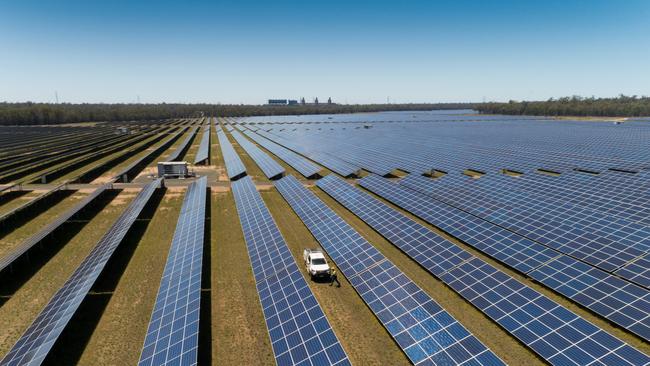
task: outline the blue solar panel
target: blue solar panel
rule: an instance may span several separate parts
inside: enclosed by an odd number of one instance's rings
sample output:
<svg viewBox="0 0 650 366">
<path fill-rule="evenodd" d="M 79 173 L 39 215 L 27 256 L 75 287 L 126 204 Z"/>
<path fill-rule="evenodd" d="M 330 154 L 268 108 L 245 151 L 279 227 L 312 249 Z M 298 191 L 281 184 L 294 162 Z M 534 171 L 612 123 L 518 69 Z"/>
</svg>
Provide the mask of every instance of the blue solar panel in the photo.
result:
<svg viewBox="0 0 650 366">
<path fill-rule="evenodd" d="M 557 252 L 544 246 L 522 237 L 505 229 L 443 203 L 432 200 L 421 194 L 374 175 L 370 175 L 358 181 L 360 185 L 378 194 L 392 202 L 460 240 L 518 270 L 525 273 L 558 256 Z"/>
<path fill-rule="evenodd" d="M 137 218 L 157 187 L 160 185 L 161 179 L 157 179 L 145 186 L 117 220 L 98 242 L 92 250 L 62 287 L 55 294 L 34 321 L 17 342 L 1 361 L 0 365 L 39 365 L 43 361 L 61 333 L 104 268 L 106 264 Z"/>
<path fill-rule="evenodd" d="M 231 180 L 236 179 L 246 174 L 246 170 L 241 160 L 224 132 L 221 129 L 217 134 L 222 153 L 225 163 L 228 176 Z"/>
<path fill-rule="evenodd" d="M 138 365 L 140 366 L 181 364 L 194 366 L 197 362 L 201 285 L 202 262 L 204 238 L 207 177 L 202 177 L 188 187 L 181 210 L 163 274 Z"/>
<path fill-rule="evenodd" d="M 188 135 L 176 149 L 169 155 L 165 161 L 168 162 L 177 161 L 184 152 L 186 151 L 195 135 L 199 127 L 200 126 L 194 126 L 190 131 Z"/>
<path fill-rule="evenodd" d="M 528 274 L 531 277 L 553 289 L 645 339 L 650 341 L 650 294 L 647 290 L 574 259 L 563 255 L 547 263 Z"/>
<path fill-rule="evenodd" d="M 232 135 L 238 143 L 256 163 L 264 173 L 267 178 L 272 179 L 281 177 L 286 170 L 271 157 L 247 139 L 238 131 L 231 131 Z"/>
<path fill-rule="evenodd" d="M 540 294 L 478 259 L 474 259 L 460 265 L 442 276 L 443 281 L 511 333 L 553 365 L 650 365 L 650 358 L 629 345 Z"/>
<path fill-rule="evenodd" d="M 442 180 L 438 181 L 411 175 L 402 180 L 400 184 L 475 215 L 566 254 L 580 259 L 607 271 L 613 271 L 650 250 L 650 228 L 622 219 L 609 216 L 570 204 L 550 201 L 521 192 L 514 192 L 510 189 L 493 183 L 489 180 L 470 180 L 463 182 Z"/>
<path fill-rule="evenodd" d="M 204 129 L 198 150 L 196 154 L 194 164 L 196 164 L 204 161 L 209 164 L 209 159 L 210 137 L 210 124 L 208 123 Z"/>
<path fill-rule="evenodd" d="M 341 270 L 408 357 L 416 365 L 438 364 L 493 365 L 503 365 L 502 361 L 429 296 L 311 192 L 305 188 L 292 176 L 288 176 L 276 182 L 276 187 Z"/>
<path fill-rule="evenodd" d="M 245 177 L 231 184 L 250 259 L 262 308 L 277 364 L 282 365 L 350 365 L 348 358 L 339 342 L 321 308 L 304 278 L 279 230 L 250 177 Z"/>
<path fill-rule="evenodd" d="M 310 178 L 314 176 L 320 172 L 321 168 L 317 166 L 302 156 L 280 145 L 249 130 L 243 132 L 249 137 L 269 151 L 277 156 L 293 168 L 295 169 L 305 177 Z"/>
<path fill-rule="evenodd" d="M 616 274 L 620 276 L 638 284 L 647 288 L 650 288 L 650 255 L 646 255 L 617 270 Z"/>
<path fill-rule="evenodd" d="M 480 225 L 462 226 L 455 225 L 456 218 L 453 212 L 447 211 L 437 203 L 428 200 L 420 194 L 375 176 L 369 176 L 359 181 L 362 186 L 457 237 L 471 245 L 477 236 L 483 236 L 481 232 L 476 233 Z M 602 271 L 597 271 L 592 267 L 584 265 L 588 268 L 594 269 L 593 273 L 597 273 L 604 278 L 598 286 L 589 289 L 589 291 L 597 291 L 598 287 L 608 288 L 610 283 L 616 283 L 620 286 L 626 285 L 624 291 L 612 291 L 610 296 L 602 296 L 613 302 L 625 299 L 635 305 L 624 307 L 616 311 L 608 309 L 599 302 L 589 298 L 582 294 L 578 296 L 571 296 L 555 281 L 547 280 L 542 282 L 547 286 L 561 293 L 611 321 L 638 334 L 643 337 L 647 337 L 648 316 L 641 316 L 638 322 L 630 322 L 629 318 L 639 318 L 638 310 L 644 308 L 650 299 L 647 290 L 634 286 Z M 557 255 L 548 256 L 548 260 L 533 267 L 511 265 L 523 273 L 533 274 L 536 268 L 559 259 L 575 261 L 565 256 Z M 507 244 L 511 242 L 501 238 L 501 242 Z M 503 260 L 497 256 L 487 253 L 498 259 Z"/>
<path fill-rule="evenodd" d="M 499 294 L 505 296 L 511 296 L 517 291 L 526 291 L 539 303 L 543 302 L 549 306 L 553 302 L 549 299 L 490 266 L 457 247 L 452 243 L 438 236 L 421 225 L 367 194 L 360 191 L 342 180 L 331 175 L 318 181 L 317 185 L 363 220 L 437 277 L 449 279 L 443 275 L 451 270 L 464 265 L 470 258 L 474 267 L 479 266 L 493 277 L 497 277 L 510 286 L 501 290 Z M 538 319 L 538 323 L 550 329 L 561 329 L 566 323 L 550 316 Z M 534 346 L 545 340 L 532 332 L 527 337 L 519 339 L 526 345 L 537 351 Z M 475 292 L 471 291 L 459 292 L 470 302 L 474 301 Z M 477 282 L 471 289 L 483 289 L 484 284 Z M 509 325 L 505 320 L 498 323 L 505 327 Z M 643 306 L 638 303 L 629 306 Z M 559 335 L 567 336 L 560 331 Z M 488 308 L 478 308 L 483 311 Z M 588 353 L 590 350 L 580 350 Z"/>
</svg>

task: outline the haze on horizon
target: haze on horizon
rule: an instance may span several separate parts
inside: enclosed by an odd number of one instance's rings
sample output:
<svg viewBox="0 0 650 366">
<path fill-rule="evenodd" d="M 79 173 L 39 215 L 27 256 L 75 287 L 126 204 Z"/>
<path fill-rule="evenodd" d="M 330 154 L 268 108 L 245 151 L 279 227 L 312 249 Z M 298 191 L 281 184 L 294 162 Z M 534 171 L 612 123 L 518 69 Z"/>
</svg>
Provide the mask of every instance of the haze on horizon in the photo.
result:
<svg viewBox="0 0 650 366">
<path fill-rule="evenodd" d="M 53 2 L 31 0 L 0 3 L 0 101 L 28 101 L 55 102 L 55 91 L 61 102 L 141 102 L 233 103 L 262 104 L 269 98 L 318 98 L 343 103 L 385 103 L 388 97 L 393 103 L 537 100 L 572 95 L 606 97 L 619 95 L 648 95 L 650 55 L 650 2 L 640 0 L 624 1 L 452 1 L 354 1 L 311 2 L 291 1 L 117 1 L 105 2 L 64 0 Z"/>
</svg>

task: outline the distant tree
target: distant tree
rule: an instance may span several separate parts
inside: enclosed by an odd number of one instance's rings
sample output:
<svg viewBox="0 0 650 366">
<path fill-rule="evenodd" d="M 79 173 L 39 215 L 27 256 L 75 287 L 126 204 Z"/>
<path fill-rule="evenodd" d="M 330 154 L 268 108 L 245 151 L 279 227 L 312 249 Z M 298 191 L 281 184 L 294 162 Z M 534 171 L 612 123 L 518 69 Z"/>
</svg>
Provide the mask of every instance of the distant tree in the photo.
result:
<svg viewBox="0 0 650 366">
<path fill-rule="evenodd" d="M 591 97 L 587 98 L 575 95 L 570 97 L 552 98 L 545 101 L 510 101 L 507 103 L 489 103 L 477 104 L 476 109 L 481 113 L 490 113 L 520 115 L 572 116 L 601 116 L 624 117 L 650 116 L 650 97 L 626 96 L 622 94 L 615 98 L 599 98 Z"/>
</svg>

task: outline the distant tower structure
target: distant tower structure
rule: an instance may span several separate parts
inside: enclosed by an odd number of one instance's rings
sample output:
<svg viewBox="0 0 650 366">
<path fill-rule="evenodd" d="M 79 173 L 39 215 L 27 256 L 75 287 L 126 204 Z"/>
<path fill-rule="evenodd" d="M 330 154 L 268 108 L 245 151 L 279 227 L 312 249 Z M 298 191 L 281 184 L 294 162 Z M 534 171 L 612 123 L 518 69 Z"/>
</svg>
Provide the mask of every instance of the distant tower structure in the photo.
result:
<svg viewBox="0 0 650 366">
<path fill-rule="evenodd" d="M 317 96 L 314 100 L 314 104 L 317 105 L 319 104 L 318 98 Z"/>
<path fill-rule="evenodd" d="M 332 103 L 332 101 L 331 97 L 329 97 L 327 103 L 329 105 L 333 104 Z"/>
<path fill-rule="evenodd" d="M 300 101 L 300 102 L 301 105 L 305 105 L 306 104 L 305 99 L 303 96 Z"/>
</svg>

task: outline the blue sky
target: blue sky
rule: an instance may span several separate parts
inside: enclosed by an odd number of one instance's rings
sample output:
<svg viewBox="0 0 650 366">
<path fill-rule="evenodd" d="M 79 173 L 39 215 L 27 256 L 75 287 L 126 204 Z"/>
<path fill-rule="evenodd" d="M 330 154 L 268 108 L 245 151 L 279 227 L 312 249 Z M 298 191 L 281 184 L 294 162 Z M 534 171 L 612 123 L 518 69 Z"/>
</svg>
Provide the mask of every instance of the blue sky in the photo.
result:
<svg viewBox="0 0 650 366">
<path fill-rule="evenodd" d="M 0 0 L 0 101 L 54 101 L 55 90 L 64 102 L 135 102 L 139 97 L 142 102 L 264 103 L 267 98 L 332 97 L 334 101 L 356 103 L 401 102 L 437 102 L 524 99 L 530 100 L 577 94 L 587 96 L 613 96 L 620 93 L 650 96 L 650 0 L 608 1 L 379 1 L 110 1 L 68 1 Z"/>
</svg>

